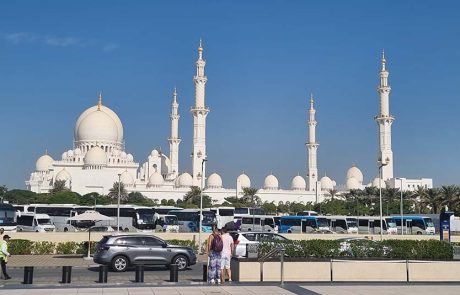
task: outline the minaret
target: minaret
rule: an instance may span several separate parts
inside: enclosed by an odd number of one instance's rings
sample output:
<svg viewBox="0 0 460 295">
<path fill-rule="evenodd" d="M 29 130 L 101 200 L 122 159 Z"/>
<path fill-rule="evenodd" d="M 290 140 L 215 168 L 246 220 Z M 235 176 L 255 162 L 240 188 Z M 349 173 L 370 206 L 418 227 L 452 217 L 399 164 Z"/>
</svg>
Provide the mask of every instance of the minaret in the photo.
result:
<svg viewBox="0 0 460 295">
<path fill-rule="evenodd" d="M 173 93 L 173 98 L 171 108 L 171 112 L 170 116 L 171 122 L 171 135 L 169 139 L 168 139 L 170 146 L 171 173 L 168 176 L 169 179 L 174 179 L 178 176 L 179 166 L 179 145 L 181 141 L 179 137 L 179 120 L 180 116 L 178 113 L 178 109 L 179 105 L 177 101 L 177 91 L 175 87 Z"/>
<path fill-rule="evenodd" d="M 316 111 L 314 108 L 314 101 L 313 96 L 311 93 L 310 101 L 309 118 L 308 123 L 309 129 L 309 133 L 308 142 L 306 143 L 308 154 L 308 163 L 307 186 L 307 190 L 312 191 L 316 190 L 316 183 L 318 179 L 317 158 L 317 150 L 319 145 L 316 141 L 316 128 L 317 122 L 315 119 L 315 115 Z"/>
<path fill-rule="evenodd" d="M 201 174 L 203 164 L 203 160 L 205 160 L 207 156 L 206 151 L 206 118 L 209 110 L 205 105 L 205 85 L 207 81 L 204 71 L 205 65 L 206 63 L 202 56 L 203 50 L 201 38 L 198 49 L 198 59 L 196 62 L 196 75 L 194 76 L 195 90 L 195 106 L 190 109 L 194 119 L 193 146 L 192 156 L 193 176 L 193 185 L 196 186 L 201 187 L 201 179 L 206 176 Z"/>
<path fill-rule="evenodd" d="M 387 180 L 393 178 L 393 154 L 391 146 L 391 126 L 394 120 L 394 117 L 390 115 L 389 108 L 389 96 L 391 88 L 388 84 L 388 79 L 389 73 L 386 69 L 386 61 L 384 52 L 382 52 L 380 76 L 380 84 L 377 90 L 380 96 L 380 114 L 375 117 L 375 120 L 379 127 L 379 145 L 378 162 L 386 165 L 382 166 L 382 180 L 386 181 Z"/>
</svg>

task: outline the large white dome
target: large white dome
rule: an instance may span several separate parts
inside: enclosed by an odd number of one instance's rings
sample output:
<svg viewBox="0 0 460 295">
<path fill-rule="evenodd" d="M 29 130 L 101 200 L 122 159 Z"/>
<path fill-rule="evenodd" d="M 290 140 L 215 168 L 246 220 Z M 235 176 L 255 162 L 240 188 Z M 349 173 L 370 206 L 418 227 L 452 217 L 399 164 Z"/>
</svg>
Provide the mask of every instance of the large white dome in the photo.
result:
<svg viewBox="0 0 460 295">
<path fill-rule="evenodd" d="M 379 184 L 380 182 L 379 177 L 376 177 L 372 182 L 372 186 L 378 188 L 379 188 L 380 185 Z M 383 181 L 385 180 L 381 180 L 381 184 L 382 188 L 385 188 L 386 186 L 385 182 Z"/>
<path fill-rule="evenodd" d="M 85 165 L 94 165 L 96 166 L 107 165 L 107 155 L 100 147 L 96 146 L 92 148 L 86 153 L 84 160 Z"/>
<path fill-rule="evenodd" d="M 96 110 L 96 111 L 90 113 L 82 119 L 76 131 L 76 141 L 98 141 L 119 142 L 118 129 L 117 125 L 111 116 L 104 112 Z"/>
<path fill-rule="evenodd" d="M 163 185 L 164 180 L 162 176 L 159 172 L 153 172 L 149 178 L 148 186 L 151 187 L 158 187 L 162 185 Z"/>
<path fill-rule="evenodd" d="M 264 181 L 264 189 L 270 190 L 274 190 L 278 189 L 278 184 L 279 186 L 278 180 L 275 176 L 271 174 L 266 177 Z"/>
<path fill-rule="evenodd" d="M 354 165 L 352 167 L 348 169 L 346 179 L 354 178 L 360 183 L 364 182 L 363 181 L 363 175 L 360 169 Z"/>
<path fill-rule="evenodd" d="M 207 182 L 207 187 L 210 188 L 222 188 L 222 178 L 217 173 L 213 173 L 208 177 Z"/>
<path fill-rule="evenodd" d="M 239 182 L 242 188 L 249 187 L 251 186 L 251 182 L 249 177 L 244 173 L 240 175 L 239 175 L 237 179 L 237 182 Z"/>
<path fill-rule="evenodd" d="M 333 181 L 327 176 L 323 176 L 320 181 L 321 185 L 321 189 L 324 191 L 326 191 L 334 188 L 333 183 Z"/>
<path fill-rule="evenodd" d="M 352 190 L 361 189 L 362 187 L 361 183 L 355 178 L 351 177 L 353 178 L 348 178 L 346 182 L 346 186 L 348 190 Z"/>
<path fill-rule="evenodd" d="M 298 175 L 293 178 L 291 185 L 292 190 L 305 190 L 306 188 L 306 182 L 304 178 L 302 176 Z"/>
<path fill-rule="evenodd" d="M 98 129 L 102 127 L 97 125 L 92 125 L 92 124 L 96 123 L 93 120 L 97 121 L 95 117 L 91 120 L 92 122 L 89 121 L 85 123 L 84 130 L 80 130 L 82 122 L 86 121 L 86 118 L 90 115 L 96 112 L 102 113 L 112 120 L 108 121 L 106 117 L 99 116 L 98 120 L 100 119 L 107 123 L 101 128 L 107 128 L 109 124 L 110 128 L 108 129 L 112 129 L 111 125 L 113 124 L 115 128 L 116 132 L 116 139 L 114 141 L 121 143 L 123 142 L 123 127 L 121 121 L 115 112 L 114 112 L 109 108 L 105 106 L 101 105 L 100 106 L 96 105 L 89 108 L 82 113 L 77 120 L 75 127 L 74 137 L 76 141 L 87 140 L 84 138 L 80 138 L 80 131 L 82 136 L 89 135 L 98 135 L 99 131 L 95 132 L 91 132 L 91 134 L 87 134 L 88 125 L 91 125 L 90 128 Z M 114 134 L 110 134 L 113 139 L 115 136 Z M 94 140 L 104 140 L 103 138 Z"/>
<path fill-rule="evenodd" d="M 64 181 L 66 181 L 71 180 L 71 176 L 69 172 L 64 168 L 65 169 L 63 169 L 56 175 L 55 180 Z"/>
<path fill-rule="evenodd" d="M 36 171 L 45 172 L 43 171 L 48 171 L 52 166 L 54 159 L 53 161 L 52 157 L 47 154 L 45 154 L 38 158 L 38 159 L 36 162 Z"/>
</svg>

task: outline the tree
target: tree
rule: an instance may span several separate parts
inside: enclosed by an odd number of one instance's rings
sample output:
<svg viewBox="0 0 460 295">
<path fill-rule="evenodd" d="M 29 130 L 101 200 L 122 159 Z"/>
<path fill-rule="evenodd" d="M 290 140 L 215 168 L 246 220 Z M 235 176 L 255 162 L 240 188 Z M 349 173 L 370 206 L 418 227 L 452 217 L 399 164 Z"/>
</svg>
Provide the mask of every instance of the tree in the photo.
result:
<svg viewBox="0 0 460 295">
<path fill-rule="evenodd" d="M 80 200 L 80 195 L 77 193 L 69 191 L 63 191 L 50 195 L 47 201 L 48 203 L 55 204 L 78 204 Z"/>
<path fill-rule="evenodd" d="M 256 195 L 258 191 L 258 189 L 249 187 L 245 187 L 244 189 L 243 187 L 243 192 L 244 196 L 242 198 L 243 202 L 249 203 L 253 206 L 261 206 L 261 198 Z"/>
<path fill-rule="evenodd" d="M 55 180 L 53 186 L 52 190 L 50 191 L 51 195 L 57 194 L 57 193 L 66 191 L 70 191 L 70 189 L 66 187 L 66 181 L 64 180 Z"/>
<path fill-rule="evenodd" d="M 273 202 L 267 203 L 269 202 L 264 202 L 262 205 L 262 207 L 264 210 L 266 214 L 276 214 L 277 212 L 277 207 Z"/>
<path fill-rule="evenodd" d="M 1 186 L 0 187 L 0 198 L 2 201 L 4 197 L 8 190 L 9 189 L 5 186 L 7 185 L 3 185 Z"/>
<path fill-rule="evenodd" d="M 174 199 L 170 199 L 167 201 L 167 205 L 170 206 L 175 206 L 176 205 L 176 201 Z"/>
<path fill-rule="evenodd" d="M 450 186 L 442 186 L 440 191 L 441 203 L 442 205 L 446 205 L 451 210 L 453 210 L 459 205 L 460 201 L 459 196 L 460 198 L 460 189 L 458 186 L 452 185 L 448 185 Z"/>
<path fill-rule="evenodd" d="M 138 192 L 133 192 L 129 193 L 127 198 L 122 202 L 126 204 L 131 204 L 143 206 L 149 206 L 153 207 L 153 206 L 157 205 L 155 202 L 148 198 L 143 195 L 142 193 Z"/>
<path fill-rule="evenodd" d="M 329 195 L 331 200 L 334 200 L 335 196 L 336 196 L 338 191 L 334 189 L 330 189 L 327 191 Z"/>
<path fill-rule="evenodd" d="M 36 201 L 37 194 L 34 192 L 26 190 L 14 189 L 13 190 L 7 191 L 5 192 L 3 196 L 4 200 L 10 202 L 8 203 L 21 204 L 26 204 L 35 203 Z"/>
<path fill-rule="evenodd" d="M 182 205 L 187 208 L 195 207 L 199 208 L 200 206 L 201 200 L 200 202 L 201 196 L 201 190 L 200 188 L 196 186 L 192 186 L 190 190 L 183 198 L 184 202 L 183 201 Z M 202 199 L 203 197 L 203 208 L 212 207 L 212 202 L 211 198 L 207 195 L 203 194 Z"/>
<path fill-rule="evenodd" d="M 438 214 L 439 213 L 440 205 L 442 204 L 441 193 L 440 195 L 440 190 L 436 188 L 431 188 L 426 191 L 426 196 L 425 194 L 424 199 L 421 200 L 421 204 L 423 205 L 431 208 L 430 213 L 434 214 Z"/>
<path fill-rule="evenodd" d="M 79 205 L 92 206 L 94 206 L 94 204 L 100 205 L 104 205 L 111 204 L 113 200 L 109 197 L 105 195 L 100 195 L 99 193 L 95 192 L 91 192 L 80 197 L 80 200 Z"/>
<path fill-rule="evenodd" d="M 109 192 L 108 196 L 116 201 L 118 198 L 119 191 L 120 193 L 120 201 L 123 201 L 127 199 L 128 195 L 128 194 L 123 183 L 121 182 L 114 182 L 113 186 L 109 191 Z"/>
</svg>

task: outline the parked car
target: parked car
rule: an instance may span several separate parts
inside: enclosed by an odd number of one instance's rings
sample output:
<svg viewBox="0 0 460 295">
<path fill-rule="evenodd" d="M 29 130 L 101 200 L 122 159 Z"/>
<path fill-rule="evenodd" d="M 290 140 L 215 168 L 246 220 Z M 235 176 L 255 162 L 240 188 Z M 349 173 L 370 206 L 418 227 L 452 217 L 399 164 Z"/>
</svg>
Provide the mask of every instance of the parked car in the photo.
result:
<svg viewBox="0 0 460 295">
<path fill-rule="evenodd" d="M 164 265 L 177 264 L 179 270 L 185 270 L 188 266 L 196 264 L 197 258 L 192 248 L 188 247 L 168 244 L 167 242 L 155 236 L 147 235 L 106 235 L 101 239 L 97 245 L 95 254 L 93 259 L 95 263 L 106 265 L 110 265 L 113 270 L 118 272 L 126 271 L 128 267 L 138 264 L 151 265 Z"/>
<path fill-rule="evenodd" d="M 257 244 L 261 241 L 284 241 L 289 240 L 281 235 L 275 233 L 269 232 L 256 232 L 250 231 L 248 232 L 230 232 L 234 242 L 235 248 L 233 255 L 237 257 L 247 257 L 246 246 L 248 244 Z"/>
<path fill-rule="evenodd" d="M 112 232 L 116 230 L 111 226 L 93 226 L 88 229 L 92 232 Z"/>
</svg>

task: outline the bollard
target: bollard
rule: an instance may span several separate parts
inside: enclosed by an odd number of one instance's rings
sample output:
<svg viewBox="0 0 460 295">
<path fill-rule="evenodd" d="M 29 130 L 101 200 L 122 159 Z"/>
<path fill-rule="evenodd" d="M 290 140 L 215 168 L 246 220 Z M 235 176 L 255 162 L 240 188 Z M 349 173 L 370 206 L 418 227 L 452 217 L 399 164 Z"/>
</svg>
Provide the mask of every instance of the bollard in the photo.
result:
<svg viewBox="0 0 460 295">
<path fill-rule="evenodd" d="M 62 278 L 61 283 L 65 284 L 66 283 L 71 283 L 71 278 L 72 266 L 63 266 L 62 269 Z"/>
<path fill-rule="evenodd" d="M 99 283 L 107 283 L 108 270 L 108 266 L 106 265 L 100 265 L 99 268 Z"/>
<path fill-rule="evenodd" d="M 207 282 L 208 278 L 208 266 L 207 264 L 203 264 L 203 278 L 202 276 L 203 282 Z"/>
<path fill-rule="evenodd" d="M 23 284 L 33 284 L 33 275 L 34 267 L 32 266 L 26 266 L 28 267 L 24 267 L 24 279 Z"/>
<path fill-rule="evenodd" d="M 171 264 L 170 267 L 170 282 L 178 282 L 178 265 L 175 264 Z"/>
<path fill-rule="evenodd" d="M 135 270 L 135 282 L 138 283 L 143 283 L 144 281 L 144 265 L 136 265 Z"/>
</svg>

